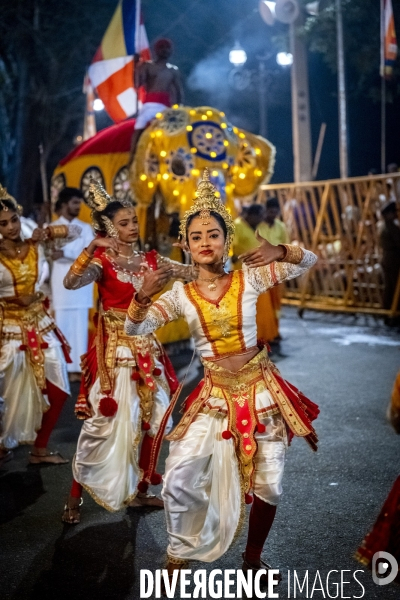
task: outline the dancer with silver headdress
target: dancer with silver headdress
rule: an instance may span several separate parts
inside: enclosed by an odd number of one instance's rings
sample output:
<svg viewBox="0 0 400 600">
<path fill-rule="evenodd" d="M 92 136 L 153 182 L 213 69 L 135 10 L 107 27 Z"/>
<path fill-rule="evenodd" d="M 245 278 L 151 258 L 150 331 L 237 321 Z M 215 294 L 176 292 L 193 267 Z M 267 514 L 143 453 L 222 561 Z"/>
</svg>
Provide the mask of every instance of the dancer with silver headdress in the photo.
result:
<svg viewBox="0 0 400 600">
<path fill-rule="evenodd" d="M 149 484 L 159 484 L 162 476 L 153 472 L 151 480 L 147 477 L 150 458 L 156 451 L 153 447 L 153 440 L 170 401 L 170 392 L 176 390 L 177 382 L 172 366 L 161 345 L 152 333 L 131 338 L 124 331 L 126 312 L 134 293 L 141 289 L 145 268 L 157 270 L 162 286 L 172 277 L 192 278 L 193 268 L 162 257 L 154 251 L 143 253 L 135 250 L 139 235 L 139 227 L 135 209 L 131 203 L 112 200 L 98 183 L 91 182 L 88 203 L 92 210 L 92 221 L 98 235 L 80 255 L 70 269 L 64 280 L 65 287 L 72 290 L 97 282 L 100 304 L 95 342 L 87 354 L 82 356 L 82 383 L 75 410 L 78 417 L 84 420 L 73 462 L 74 481 L 62 518 L 64 522 L 75 524 L 80 521 L 80 508 L 83 488 L 104 508 L 114 512 L 127 506 L 164 508 L 162 500 L 147 493 Z"/>
</svg>

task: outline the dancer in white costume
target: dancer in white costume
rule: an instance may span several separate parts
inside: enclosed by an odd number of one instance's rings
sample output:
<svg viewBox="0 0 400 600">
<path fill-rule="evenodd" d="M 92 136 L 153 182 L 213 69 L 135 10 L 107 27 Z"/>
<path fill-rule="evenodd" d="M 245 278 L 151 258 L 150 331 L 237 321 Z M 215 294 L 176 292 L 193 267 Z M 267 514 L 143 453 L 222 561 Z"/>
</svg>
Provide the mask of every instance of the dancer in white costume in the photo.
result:
<svg viewBox="0 0 400 600">
<path fill-rule="evenodd" d="M 58 244 L 67 243 L 79 236 L 80 228 L 63 226 L 50 226 L 43 230 L 38 228 L 33 231 L 30 239 L 24 240 L 21 236 L 20 207 L 0 184 L 0 233 L 2 237 L 0 244 L 0 371 L 3 389 L 0 395 L 4 397 L 4 411 L 0 434 L 0 459 L 6 460 L 12 456 L 11 449 L 21 444 L 35 444 L 28 460 L 34 464 L 43 463 L 62 464 L 68 462 L 58 453 L 47 452 L 47 442 L 69 392 L 66 362 L 68 358 L 69 346 L 47 310 L 47 304 L 39 285 L 42 278 L 43 269 L 47 266 L 43 246 L 57 239 Z"/>
<path fill-rule="evenodd" d="M 162 477 L 155 472 L 149 477 L 148 466 L 153 450 L 153 441 L 170 400 L 170 392 L 176 390 L 177 382 L 171 363 L 153 333 L 131 338 L 124 333 L 126 312 L 134 292 L 140 290 L 143 278 L 143 265 L 150 269 L 158 269 L 163 285 L 172 277 L 192 278 L 193 267 L 168 260 L 153 251 L 145 253 L 135 251 L 139 234 L 139 226 L 134 206 L 128 202 L 113 201 L 99 184 L 92 182 L 88 202 L 91 208 L 94 227 L 99 234 L 80 255 L 65 278 L 65 287 L 76 290 L 93 282 L 97 282 L 100 304 L 96 337 L 93 347 L 82 358 L 82 384 L 75 410 L 78 418 L 85 419 L 79 438 L 73 464 L 74 481 L 62 518 L 64 522 L 75 524 L 79 522 L 82 489 L 86 490 L 101 506 L 113 512 L 127 506 L 164 508 L 162 500 L 146 493 L 150 484 L 159 484 Z"/>
<path fill-rule="evenodd" d="M 186 401 L 184 414 L 179 424 L 168 437 L 171 441 L 169 456 L 167 460 L 163 491 L 169 537 L 168 568 L 170 573 L 192 559 L 210 562 L 219 558 L 229 547 L 239 526 L 244 501 L 253 503 L 250 517 L 249 532 L 243 567 L 254 570 L 261 568 L 261 551 L 273 521 L 280 496 L 286 446 L 291 435 L 304 436 L 315 450 L 317 438 L 311 423 L 318 413 L 317 407 L 283 379 L 268 357 L 267 350 L 257 347 L 255 306 L 258 296 L 274 285 L 302 274 L 315 263 L 316 257 L 312 252 L 288 245 L 273 246 L 263 239 L 260 247 L 243 255 L 244 269 L 226 274 L 224 267 L 234 229 L 232 218 L 218 198 L 206 172 L 197 192 L 197 198 L 181 223 L 181 235 L 186 241 L 193 259 L 200 267 L 197 281 L 184 285 L 179 282 L 153 303 L 148 299 L 160 290 L 157 271 L 145 273 L 141 290 L 134 297 L 128 311 L 125 329 L 130 336 L 147 334 L 182 315 L 186 319 L 205 370 L 204 380 Z"/>
</svg>

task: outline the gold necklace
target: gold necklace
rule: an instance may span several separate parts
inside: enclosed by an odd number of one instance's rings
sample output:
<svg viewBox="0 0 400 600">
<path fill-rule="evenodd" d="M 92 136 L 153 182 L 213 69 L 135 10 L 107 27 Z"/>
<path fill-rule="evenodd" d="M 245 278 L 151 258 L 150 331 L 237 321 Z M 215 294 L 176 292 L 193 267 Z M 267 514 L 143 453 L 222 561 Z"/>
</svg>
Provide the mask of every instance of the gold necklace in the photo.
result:
<svg viewBox="0 0 400 600">
<path fill-rule="evenodd" d="M 199 275 L 198 280 L 205 282 L 209 282 L 209 285 L 207 286 L 210 291 L 214 291 L 217 287 L 215 283 L 214 282 L 218 279 L 223 277 L 226 273 L 224 272 L 212 278 L 201 278 Z"/>
</svg>

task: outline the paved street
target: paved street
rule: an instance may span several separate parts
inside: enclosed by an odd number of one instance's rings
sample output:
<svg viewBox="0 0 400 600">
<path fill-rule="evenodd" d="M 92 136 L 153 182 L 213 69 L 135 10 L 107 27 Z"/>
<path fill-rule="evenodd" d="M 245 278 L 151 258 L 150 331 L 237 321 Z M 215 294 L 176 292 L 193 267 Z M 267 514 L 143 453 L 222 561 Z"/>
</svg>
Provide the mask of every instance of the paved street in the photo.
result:
<svg viewBox="0 0 400 600">
<path fill-rule="evenodd" d="M 375 586 L 371 574 L 351 557 L 373 523 L 400 469 L 400 439 L 387 422 L 385 414 L 395 376 L 400 364 L 400 337 L 369 317 L 354 317 L 306 312 L 301 321 L 294 310 L 285 308 L 282 323 L 282 355 L 275 360 L 284 376 L 320 405 L 321 413 L 316 425 L 320 440 L 320 450 L 314 455 L 303 440 L 295 440 L 288 452 L 283 498 L 263 557 L 283 571 L 284 579 L 279 589 L 280 599 L 289 599 L 287 573 L 296 570 L 301 580 L 309 572 L 309 595 L 318 570 L 326 592 L 315 590 L 312 598 L 328 597 L 325 582 L 329 570 L 348 570 L 342 578 L 353 583 L 344 586 L 338 596 L 332 582 L 339 581 L 340 573 L 331 575 L 330 597 L 364 597 L 368 600 L 392 600 L 400 598 L 400 585 Z M 129 510 L 111 515 L 85 495 L 81 524 L 75 527 L 62 526 L 60 517 L 71 479 L 70 465 L 58 467 L 27 467 L 28 448 L 20 447 L 15 453 L 15 459 L 0 470 L 2 531 L 1 536 L 1 599 L 74 600 L 139 600 L 139 570 L 163 568 L 167 540 L 163 512 L 140 512 Z M 73 417 L 73 398 L 67 404 L 51 441 L 52 445 L 70 459 L 73 455 L 81 423 Z M 244 532 L 222 559 L 205 568 L 239 569 L 246 536 Z M 181 373 L 191 356 L 186 354 L 174 360 Z M 365 595 L 351 574 L 361 568 L 357 576 L 365 588 Z M 296 598 L 308 597 L 303 589 Z M 192 386 L 195 382 L 197 373 L 192 373 Z"/>
</svg>

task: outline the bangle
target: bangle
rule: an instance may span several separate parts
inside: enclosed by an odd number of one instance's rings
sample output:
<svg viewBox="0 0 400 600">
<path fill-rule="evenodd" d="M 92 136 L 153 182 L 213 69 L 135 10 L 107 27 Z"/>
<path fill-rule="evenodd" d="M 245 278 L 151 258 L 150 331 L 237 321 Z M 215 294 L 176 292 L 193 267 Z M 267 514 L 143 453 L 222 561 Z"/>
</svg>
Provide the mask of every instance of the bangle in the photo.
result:
<svg viewBox="0 0 400 600">
<path fill-rule="evenodd" d="M 135 295 L 132 299 L 127 311 L 127 315 L 130 320 L 134 323 L 140 323 L 145 320 L 149 308 L 151 304 L 151 301 L 149 304 L 145 305 L 140 304 L 135 298 Z"/>
<path fill-rule="evenodd" d="M 68 235 L 69 231 L 69 227 L 66 225 L 50 225 L 46 228 L 46 232 L 49 240 L 66 238 Z"/>
<path fill-rule="evenodd" d="M 303 257 L 303 251 L 301 247 L 296 245 L 283 244 L 279 244 L 279 246 L 283 247 L 285 251 L 284 257 L 277 262 L 286 262 L 292 264 L 298 264 L 302 261 Z"/>
<path fill-rule="evenodd" d="M 86 249 L 85 248 L 74 262 L 70 268 L 73 273 L 78 276 L 82 276 L 84 272 L 90 263 L 92 259 L 91 255 L 90 255 Z"/>
</svg>

